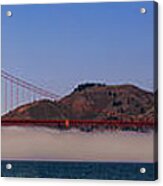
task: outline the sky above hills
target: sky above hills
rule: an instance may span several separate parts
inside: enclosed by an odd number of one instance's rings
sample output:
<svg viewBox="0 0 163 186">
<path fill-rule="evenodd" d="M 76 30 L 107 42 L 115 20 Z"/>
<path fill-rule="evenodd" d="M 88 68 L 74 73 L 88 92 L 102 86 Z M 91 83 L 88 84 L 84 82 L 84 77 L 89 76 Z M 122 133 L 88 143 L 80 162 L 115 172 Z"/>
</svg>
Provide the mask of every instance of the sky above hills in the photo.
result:
<svg viewBox="0 0 163 186">
<path fill-rule="evenodd" d="M 12 74 L 27 80 L 39 86 L 49 89 L 57 94 L 62 96 L 72 91 L 78 84 L 88 82 L 94 82 L 110 84 L 122 84 L 131 83 L 145 89 L 153 90 L 153 2 L 138 2 L 136 3 L 109 3 L 87 4 L 66 4 L 44 5 L 24 5 L 2 6 L 2 68 Z M 140 14 L 140 8 L 144 6 L 147 10 L 147 14 Z M 11 10 L 13 14 L 12 17 L 6 17 L 6 10 Z"/>
</svg>

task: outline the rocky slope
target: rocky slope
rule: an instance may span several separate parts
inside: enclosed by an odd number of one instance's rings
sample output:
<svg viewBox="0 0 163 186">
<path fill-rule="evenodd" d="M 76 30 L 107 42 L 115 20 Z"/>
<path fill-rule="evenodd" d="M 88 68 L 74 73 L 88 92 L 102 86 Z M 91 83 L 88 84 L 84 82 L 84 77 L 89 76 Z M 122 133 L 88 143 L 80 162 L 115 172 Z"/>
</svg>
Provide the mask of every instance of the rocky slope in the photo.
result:
<svg viewBox="0 0 163 186">
<path fill-rule="evenodd" d="M 115 120 L 119 119 L 126 120 L 143 120 L 147 119 L 153 121 L 154 119 L 154 94 L 150 92 L 141 89 L 135 86 L 131 85 L 122 85 L 110 86 L 102 84 L 82 84 L 77 87 L 70 95 L 64 97 L 58 101 L 42 100 L 27 104 L 23 105 L 8 113 L 3 116 L 2 115 L 2 119 L 12 118 L 17 119 L 74 119 L 105 120 Z"/>
</svg>

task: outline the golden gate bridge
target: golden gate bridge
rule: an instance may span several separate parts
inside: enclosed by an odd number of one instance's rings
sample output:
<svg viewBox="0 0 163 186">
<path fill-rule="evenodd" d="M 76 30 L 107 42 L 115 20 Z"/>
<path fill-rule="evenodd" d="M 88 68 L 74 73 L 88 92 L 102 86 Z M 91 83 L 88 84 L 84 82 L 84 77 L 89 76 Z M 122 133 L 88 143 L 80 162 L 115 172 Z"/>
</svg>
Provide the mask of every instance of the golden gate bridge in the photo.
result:
<svg viewBox="0 0 163 186">
<path fill-rule="evenodd" d="M 6 111 L 11 110 L 15 107 L 18 107 L 21 103 L 26 102 L 32 102 L 38 99 L 45 98 L 52 100 L 55 100 L 59 98 L 59 96 L 53 93 L 42 88 L 36 86 L 26 81 L 14 76 L 3 70 L 2 69 L 1 74 L 3 85 L 4 86 L 3 88 L 4 112 L 8 112 Z"/>
<path fill-rule="evenodd" d="M 11 74 L 3 70 L 2 69 L 1 74 L 3 89 L 1 86 L 1 89 L 3 93 L 3 100 L 2 98 L 3 104 L 3 114 L 5 114 L 10 111 L 11 111 L 21 105 L 27 103 L 31 103 L 35 101 L 36 100 L 46 99 L 51 100 L 57 100 L 61 97 L 56 94 L 43 88 L 41 88 Z M 118 129 L 137 128 L 141 128 L 152 129 L 156 126 L 155 122 L 151 121 L 143 120 L 145 121 L 129 121 L 126 114 L 126 121 L 122 120 L 106 120 L 102 121 L 96 120 L 72 120 L 67 119 L 63 120 L 49 120 L 27 119 L 2 119 L 1 124 L 2 122 L 2 126 L 21 126 L 25 127 L 30 126 L 48 127 L 67 128 L 80 128 L 84 127 L 93 128 L 99 129 L 97 128 L 110 129 Z"/>
</svg>

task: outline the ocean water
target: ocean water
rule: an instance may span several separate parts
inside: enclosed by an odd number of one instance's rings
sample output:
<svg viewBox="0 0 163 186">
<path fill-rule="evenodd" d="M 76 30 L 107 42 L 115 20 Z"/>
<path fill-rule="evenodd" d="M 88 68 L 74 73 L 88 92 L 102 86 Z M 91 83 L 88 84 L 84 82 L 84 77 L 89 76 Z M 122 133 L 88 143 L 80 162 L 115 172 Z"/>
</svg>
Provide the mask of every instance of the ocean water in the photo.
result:
<svg viewBox="0 0 163 186">
<path fill-rule="evenodd" d="M 4 177 L 15 177 L 38 178 L 58 178 L 81 179 L 93 179 L 116 180 L 137 180 L 152 181 L 157 179 L 157 167 L 158 167 L 157 163 L 123 163 L 117 162 L 119 163 L 103 162 L 80 162 L 70 161 L 33 161 L 6 161 L 2 160 L 1 163 L 1 176 Z M 7 168 L 6 170 L 6 164 L 9 164 L 8 163 L 12 164 L 12 169 L 8 170 Z M 140 168 L 143 168 L 142 167 L 146 169 L 146 173 L 140 173 Z"/>
</svg>

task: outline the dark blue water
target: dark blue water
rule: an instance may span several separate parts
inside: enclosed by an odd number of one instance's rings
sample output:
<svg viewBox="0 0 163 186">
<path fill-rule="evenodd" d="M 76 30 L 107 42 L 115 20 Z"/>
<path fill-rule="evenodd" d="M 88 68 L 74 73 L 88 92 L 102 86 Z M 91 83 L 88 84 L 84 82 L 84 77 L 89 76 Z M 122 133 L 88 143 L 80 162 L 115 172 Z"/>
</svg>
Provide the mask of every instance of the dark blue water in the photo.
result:
<svg viewBox="0 0 163 186">
<path fill-rule="evenodd" d="M 2 161 L 2 167 L 1 165 L 2 173 L 2 177 L 17 177 L 40 178 L 59 178 L 82 179 L 97 179 L 122 180 L 146 180 L 151 181 L 157 179 L 157 163 L 125 163 L 91 162 L 68 162 L 54 161 L 50 162 L 40 161 Z M 8 170 L 7 171 L 6 166 L 7 162 L 12 164 L 12 169 Z M 142 167 L 146 168 L 146 173 L 142 174 L 141 172 L 140 174 L 140 168 L 143 168 Z"/>
</svg>

